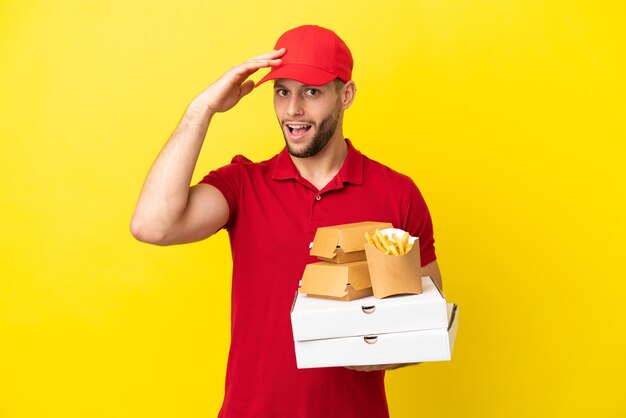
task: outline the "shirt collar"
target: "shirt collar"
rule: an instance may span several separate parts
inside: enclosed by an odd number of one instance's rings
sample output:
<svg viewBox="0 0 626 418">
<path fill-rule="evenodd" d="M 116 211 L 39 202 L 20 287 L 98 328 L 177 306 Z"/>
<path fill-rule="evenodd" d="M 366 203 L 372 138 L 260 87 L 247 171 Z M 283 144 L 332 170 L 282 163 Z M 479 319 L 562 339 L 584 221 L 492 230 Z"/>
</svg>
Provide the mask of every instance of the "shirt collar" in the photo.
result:
<svg viewBox="0 0 626 418">
<path fill-rule="evenodd" d="M 336 177 L 341 182 L 346 183 L 361 184 L 363 181 L 363 155 L 357 150 L 353 146 L 350 140 L 346 139 L 348 150 L 346 157 L 343 164 Z M 277 180 L 298 179 L 300 175 L 292 160 L 286 147 L 277 155 L 272 175 L 272 179 Z"/>
</svg>

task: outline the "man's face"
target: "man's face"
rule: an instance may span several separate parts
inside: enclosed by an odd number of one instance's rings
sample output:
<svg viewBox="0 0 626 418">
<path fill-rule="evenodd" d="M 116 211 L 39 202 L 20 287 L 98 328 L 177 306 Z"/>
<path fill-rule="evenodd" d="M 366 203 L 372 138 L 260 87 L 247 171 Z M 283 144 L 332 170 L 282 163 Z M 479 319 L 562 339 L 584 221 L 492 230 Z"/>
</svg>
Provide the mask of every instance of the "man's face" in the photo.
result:
<svg viewBox="0 0 626 418">
<path fill-rule="evenodd" d="M 293 80 L 279 79 L 274 83 L 274 105 L 277 117 L 282 129 L 288 151 L 293 157 L 304 158 L 313 156 L 323 149 L 337 131 L 342 109 L 338 90 L 334 82 L 321 86 L 309 86 Z"/>
</svg>

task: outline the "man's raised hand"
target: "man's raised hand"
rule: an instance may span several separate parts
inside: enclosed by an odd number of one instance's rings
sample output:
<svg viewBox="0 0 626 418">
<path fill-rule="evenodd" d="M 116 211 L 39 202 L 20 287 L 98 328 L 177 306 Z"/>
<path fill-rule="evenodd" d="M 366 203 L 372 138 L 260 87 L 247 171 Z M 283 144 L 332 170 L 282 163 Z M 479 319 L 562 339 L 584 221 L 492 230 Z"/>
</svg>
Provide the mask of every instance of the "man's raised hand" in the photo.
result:
<svg viewBox="0 0 626 418">
<path fill-rule="evenodd" d="M 195 98 L 191 105 L 193 109 L 201 113 L 208 111 L 211 113 L 224 112 L 230 109 L 236 105 L 242 97 L 250 93 L 254 88 L 254 82 L 247 78 L 262 68 L 278 66 L 283 61 L 279 58 L 286 52 L 285 48 L 281 48 L 258 56 L 251 59 L 230 69 L 221 77 Z"/>
</svg>

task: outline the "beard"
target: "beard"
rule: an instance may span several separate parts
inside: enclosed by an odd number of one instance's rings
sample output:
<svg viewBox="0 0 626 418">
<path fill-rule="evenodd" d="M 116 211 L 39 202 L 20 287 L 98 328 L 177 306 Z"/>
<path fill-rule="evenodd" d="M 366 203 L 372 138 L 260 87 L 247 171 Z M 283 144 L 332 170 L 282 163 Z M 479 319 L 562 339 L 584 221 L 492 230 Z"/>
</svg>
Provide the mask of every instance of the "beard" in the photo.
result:
<svg viewBox="0 0 626 418">
<path fill-rule="evenodd" d="M 293 149 L 287 139 L 285 132 L 283 130 L 283 135 L 285 140 L 286 146 L 291 156 L 299 158 L 306 158 L 311 157 L 319 153 L 328 143 L 334 134 L 337 128 L 341 107 L 341 103 L 337 101 L 337 105 L 318 125 L 312 121 L 305 121 L 313 126 L 318 127 L 316 133 L 307 147 L 301 150 Z"/>
</svg>

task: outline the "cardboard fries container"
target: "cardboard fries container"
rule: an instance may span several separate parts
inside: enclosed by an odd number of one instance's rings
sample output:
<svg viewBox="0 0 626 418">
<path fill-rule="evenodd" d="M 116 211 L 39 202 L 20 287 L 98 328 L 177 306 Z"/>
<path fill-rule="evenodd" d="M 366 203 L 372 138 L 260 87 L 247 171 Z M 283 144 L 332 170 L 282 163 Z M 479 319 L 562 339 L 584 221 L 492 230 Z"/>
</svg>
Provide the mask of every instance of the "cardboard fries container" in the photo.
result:
<svg viewBox="0 0 626 418">
<path fill-rule="evenodd" d="M 310 255 L 318 257 L 318 259 L 336 263 L 343 263 L 366 260 L 364 248 L 365 240 L 364 236 L 366 232 L 371 234 L 377 229 L 381 229 L 392 228 L 392 224 L 385 222 L 379 222 L 367 221 L 358 223 L 344 224 L 318 228 L 310 251 Z"/>
<path fill-rule="evenodd" d="M 434 284 L 424 281 L 424 294 L 403 296 L 382 300 L 378 300 L 371 297 L 359 301 L 343 302 L 310 298 L 309 302 L 316 303 L 316 307 L 303 303 L 307 296 L 297 295 L 292 311 L 292 324 L 294 332 L 294 343 L 298 368 L 305 368 L 427 362 L 432 361 L 443 361 L 451 359 L 458 326 L 458 307 L 454 304 L 446 304 L 440 293 L 438 298 L 433 293 Z M 361 312 L 364 302 L 371 302 L 376 304 Z M 419 314 L 414 310 L 421 309 Z M 360 314 L 363 320 L 357 319 Z"/>
<path fill-rule="evenodd" d="M 374 245 L 368 244 L 364 244 L 366 256 L 368 263 L 374 296 L 381 299 L 392 295 L 409 294 L 418 294 L 422 293 L 421 267 L 419 239 L 415 237 L 410 237 L 409 242 L 413 243 L 413 247 L 405 254 L 396 256 L 386 254 L 377 249 Z M 396 229 L 391 228 L 379 231 L 389 237 L 395 233 L 399 238 L 404 231 Z"/>
<path fill-rule="evenodd" d="M 344 301 L 348 301 L 365 297 L 372 295 L 372 290 L 368 267 L 366 261 L 360 261 L 342 264 L 337 264 L 323 261 L 321 262 L 308 264 L 305 268 L 300 289 L 300 293 L 304 293 L 311 296 L 334 299 Z"/>
</svg>

